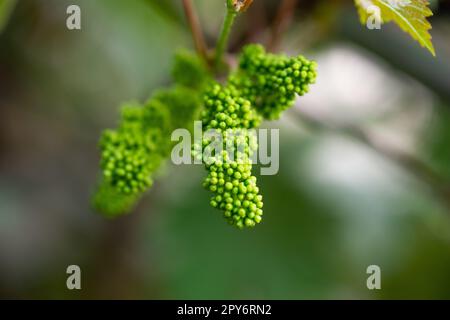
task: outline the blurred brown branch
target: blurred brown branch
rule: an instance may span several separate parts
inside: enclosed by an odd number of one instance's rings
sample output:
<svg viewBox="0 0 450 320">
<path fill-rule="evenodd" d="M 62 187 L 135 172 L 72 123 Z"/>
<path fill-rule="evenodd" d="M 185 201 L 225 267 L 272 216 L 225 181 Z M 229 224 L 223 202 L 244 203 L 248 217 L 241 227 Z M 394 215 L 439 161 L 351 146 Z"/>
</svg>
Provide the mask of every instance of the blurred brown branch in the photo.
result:
<svg viewBox="0 0 450 320">
<path fill-rule="evenodd" d="M 271 34 L 267 48 L 268 48 L 268 51 L 273 52 L 277 51 L 281 41 L 282 36 L 292 21 L 294 14 L 295 8 L 299 0 L 283 0 L 280 5 L 271 29 Z"/>
<path fill-rule="evenodd" d="M 195 47 L 198 54 L 206 61 L 208 61 L 207 48 L 202 29 L 201 30 L 199 19 L 197 14 L 194 8 L 191 0 L 183 0 L 183 6 L 184 10 L 188 23 L 190 27 L 194 42 Z"/>
</svg>

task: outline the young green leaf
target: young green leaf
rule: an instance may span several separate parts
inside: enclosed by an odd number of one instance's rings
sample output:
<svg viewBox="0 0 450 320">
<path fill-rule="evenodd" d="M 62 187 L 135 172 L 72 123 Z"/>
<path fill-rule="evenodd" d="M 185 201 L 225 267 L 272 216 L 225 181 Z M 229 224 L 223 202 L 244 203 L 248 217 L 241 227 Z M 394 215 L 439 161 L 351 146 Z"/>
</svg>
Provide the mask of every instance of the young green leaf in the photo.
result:
<svg viewBox="0 0 450 320">
<path fill-rule="evenodd" d="M 429 0 L 354 0 L 359 13 L 361 21 L 364 25 L 366 23 L 369 17 L 373 12 L 373 8 L 377 8 L 379 11 L 382 24 L 383 23 L 393 21 L 403 30 L 412 36 L 422 46 L 426 48 L 435 56 L 435 51 L 429 31 L 432 27 L 426 18 L 434 15 L 429 7 Z"/>
</svg>

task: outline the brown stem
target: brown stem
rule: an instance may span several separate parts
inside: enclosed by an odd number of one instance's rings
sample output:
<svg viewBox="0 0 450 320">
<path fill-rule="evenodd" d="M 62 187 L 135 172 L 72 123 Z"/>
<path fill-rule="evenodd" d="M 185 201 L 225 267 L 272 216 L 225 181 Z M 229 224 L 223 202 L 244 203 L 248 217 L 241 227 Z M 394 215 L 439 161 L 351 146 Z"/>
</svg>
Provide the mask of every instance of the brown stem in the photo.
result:
<svg viewBox="0 0 450 320">
<path fill-rule="evenodd" d="M 191 0 L 183 0 L 183 5 L 185 13 L 188 23 L 190 27 L 194 42 L 195 47 L 198 54 L 208 63 L 209 61 L 207 51 L 207 47 L 202 30 L 201 29 L 198 16 L 194 8 Z"/>
<path fill-rule="evenodd" d="M 277 13 L 272 27 L 271 34 L 267 48 L 271 52 L 277 51 L 281 41 L 282 36 L 291 22 L 294 15 L 294 11 L 297 4 L 299 0 L 283 0 L 280 5 Z"/>
</svg>

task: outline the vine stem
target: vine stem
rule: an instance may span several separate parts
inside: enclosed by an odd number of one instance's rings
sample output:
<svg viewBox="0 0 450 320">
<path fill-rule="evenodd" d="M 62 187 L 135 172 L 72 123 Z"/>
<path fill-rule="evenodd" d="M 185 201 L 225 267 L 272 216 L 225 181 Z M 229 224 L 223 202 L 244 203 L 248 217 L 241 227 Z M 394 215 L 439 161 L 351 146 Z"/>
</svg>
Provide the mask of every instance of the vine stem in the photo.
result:
<svg viewBox="0 0 450 320">
<path fill-rule="evenodd" d="M 193 38 L 195 47 L 197 52 L 202 59 L 207 63 L 209 63 L 209 60 L 207 52 L 208 51 L 206 43 L 200 25 L 199 19 L 191 0 L 183 0 L 183 5 L 185 14 L 189 24 Z"/>
<path fill-rule="evenodd" d="M 223 58 L 228 42 L 228 41 L 233 24 L 237 15 L 236 11 L 228 7 L 226 16 L 223 24 L 221 33 L 216 47 L 215 58 L 215 66 L 217 70 L 219 68 Z"/>
</svg>

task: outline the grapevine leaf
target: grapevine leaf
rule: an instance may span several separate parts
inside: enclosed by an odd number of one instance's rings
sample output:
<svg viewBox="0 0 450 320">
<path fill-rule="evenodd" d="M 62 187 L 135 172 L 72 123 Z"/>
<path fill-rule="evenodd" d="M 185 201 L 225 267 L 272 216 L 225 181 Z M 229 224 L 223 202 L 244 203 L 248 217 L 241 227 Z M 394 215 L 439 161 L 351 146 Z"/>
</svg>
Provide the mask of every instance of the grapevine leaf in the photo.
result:
<svg viewBox="0 0 450 320">
<path fill-rule="evenodd" d="M 429 31 L 432 27 L 427 18 L 434 15 L 429 7 L 429 0 L 354 0 L 360 17 L 361 23 L 365 24 L 370 14 L 371 8 L 378 7 L 382 21 L 380 22 L 387 22 L 394 21 L 400 28 L 406 32 L 422 46 L 426 48 L 435 56 L 435 51 Z"/>
</svg>

